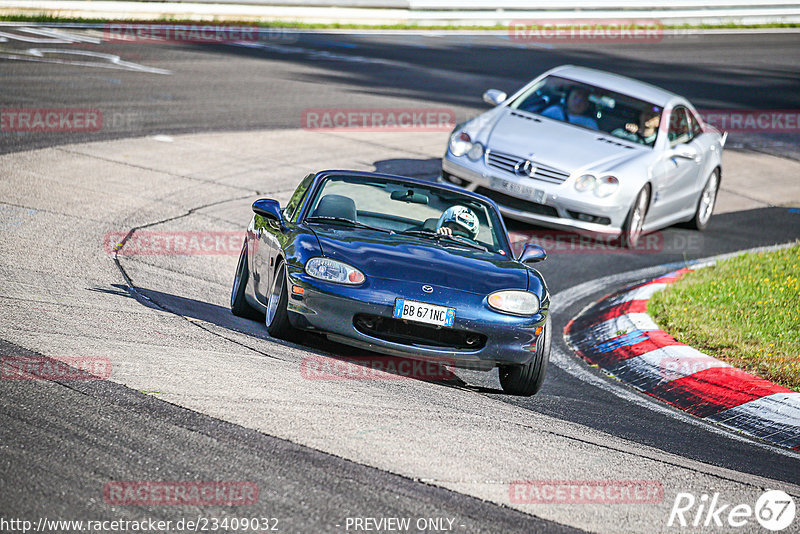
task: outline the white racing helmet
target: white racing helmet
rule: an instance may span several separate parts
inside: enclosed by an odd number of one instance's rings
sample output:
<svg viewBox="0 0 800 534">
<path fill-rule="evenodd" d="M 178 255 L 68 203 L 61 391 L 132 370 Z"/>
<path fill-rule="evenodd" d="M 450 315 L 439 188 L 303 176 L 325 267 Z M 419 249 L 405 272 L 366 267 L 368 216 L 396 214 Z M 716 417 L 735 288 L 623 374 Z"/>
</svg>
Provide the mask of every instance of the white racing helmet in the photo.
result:
<svg viewBox="0 0 800 534">
<path fill-rule="evenodd" d="M 477 237 L 479 229 L 479 221 L 477 216 L 467 207 L 460 205 L 455 205 L 444 211 L 440 217 L 438 223 L 439 228 L 448 223 L 453 223 L 466 233 L 467 236 L 474 240 Z"/>
</svg>

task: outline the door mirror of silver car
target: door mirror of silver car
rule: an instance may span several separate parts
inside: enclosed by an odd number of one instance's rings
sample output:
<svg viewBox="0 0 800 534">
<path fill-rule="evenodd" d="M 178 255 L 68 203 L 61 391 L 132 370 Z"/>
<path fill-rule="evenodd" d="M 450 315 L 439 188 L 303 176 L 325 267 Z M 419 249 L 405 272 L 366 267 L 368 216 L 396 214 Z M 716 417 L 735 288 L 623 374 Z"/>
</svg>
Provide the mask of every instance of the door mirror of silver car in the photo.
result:
<svg viewBox="0 0 800 534">
<path fill-rule="evenodd" d="M 488 89 L 483 95 L 483 101 L 493 106 L 496 106 L 501 104 L 507 100 L 507 95 L 505 92 L 495 89 Z"/>
<path fill-rule="evenodd" d="M 527 243 L 523 249 L 518 259 L 521 263 L 536 263 L 545 260 L 547 256 L 545 249 L 539 245 L 530 243 Z"/>
<path fill-rule="evenodd" d="M 673 157 L 678 157 L 686 159 L 694 160 L 698 160 L 699 154 L 696 148 L 690 145 L 684 144 L 679 144 L 673 149 L 672 154 Z"/>
<path fill-rule="evenodd" d="M 282 215 L 279 202 L 272 199 L 259 199 L 253 203 L 252 208 L 253 212 L 268 219 L 281 223 L 282 221 Z"/>
</svg>

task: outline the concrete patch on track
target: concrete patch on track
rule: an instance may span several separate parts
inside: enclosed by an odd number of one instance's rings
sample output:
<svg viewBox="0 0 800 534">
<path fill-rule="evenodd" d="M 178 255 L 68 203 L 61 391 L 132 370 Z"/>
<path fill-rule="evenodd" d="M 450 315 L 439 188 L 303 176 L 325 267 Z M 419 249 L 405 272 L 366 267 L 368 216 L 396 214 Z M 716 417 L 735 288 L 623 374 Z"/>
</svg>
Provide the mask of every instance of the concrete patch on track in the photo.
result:
<svg viewBox="0 0 800 534">
<path fill-rule="evenodd" d="M 800 498 L 798 487 L 681 458 L 572 423 L 532 413 L 460 385 L 408 380 L 307 380 L 301 372 L 302 359 L 315 355 L 340 358 L 355 355 L 331 344 L 303 346 L 271 341 L 262 324 L 233 317 L 228 310 L 229 292 L 237 256 L 224 249 L 214 254 L 167 254 L 118 256 L 125 278 L 104 246 L 105 234 L 135 229 L 165 232 L 241 232 L 250 217 L 249 203 L 261 196 L 285 201 L 305 173 L 324 168 L 374 169 L 376 162 L 396 173 L 414 174 L 441 155 L 447 133 L 327 133 L 292 130 L 175 136 L 170 144 L 147 138 L 87 144 L 0 156 L 0 197 L 18 224 L 13 232 L 4 232 L 0 244 L 0 337 L 52 357 L 101 356 L 112 360 L 112 380 L 193 410 L 371 466 L 522 510 L 540 517 L 597 532 L 663 532 L 677 492 L 719 491 L 728 502 L 755 502 L 764 489 L 778 487 Z M 663 499 L 653 504 L 543 504 L 512 498 L 512 481 L 655 481 L 663 487 Z M 736 187 L 736 164 L 724 176 L 723 187 Z M 736 154 L 756 165 L 760 155 Z M 724 189 L 719 206 L 726 210 Z"/>
<path fill-rule="evenodd" d="M 653 293 L 680 279 L 690 269 L 685 268 L 637 285 L 625 288 L 595 303 L 566 325 L 565 335 L 578 354 L 607 373 L 643 392 L 698 417 L 782 446 L 800 450 L 800 394 L 732 367 L 728 364 L 677 341 L 657 326 L 647 314 L 647 302 Z"/>
</svg>

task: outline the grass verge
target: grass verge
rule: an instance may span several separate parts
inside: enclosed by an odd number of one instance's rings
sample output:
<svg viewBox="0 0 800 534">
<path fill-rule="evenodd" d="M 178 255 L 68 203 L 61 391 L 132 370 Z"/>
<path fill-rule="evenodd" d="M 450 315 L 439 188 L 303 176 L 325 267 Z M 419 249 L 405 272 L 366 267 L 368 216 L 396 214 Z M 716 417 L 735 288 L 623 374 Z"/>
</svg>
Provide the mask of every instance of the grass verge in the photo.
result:
<svg viewBox="0 0 800 534">
<path fill-rule="evenodd" d="M 746 254 L 723 261 L 714 266 L 688 273 L 684 278 L 658 293 L 649 301 L 648 312 L 659 326 L 679 341 L 726 362 L 745 371 L 800 392 L 800 263 L 800 241 L 792 247 L 772 252 Z"/>
</svg>

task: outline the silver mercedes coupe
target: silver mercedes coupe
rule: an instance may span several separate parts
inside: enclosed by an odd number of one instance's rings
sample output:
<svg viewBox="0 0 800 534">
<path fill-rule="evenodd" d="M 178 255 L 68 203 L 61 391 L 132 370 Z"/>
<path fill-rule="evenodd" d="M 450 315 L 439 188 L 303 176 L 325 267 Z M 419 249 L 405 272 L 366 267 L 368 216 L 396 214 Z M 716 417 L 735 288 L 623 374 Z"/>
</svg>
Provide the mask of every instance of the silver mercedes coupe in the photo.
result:
<svg viewBox="0 0 800 534">
<path fill-rule="evenodd" d="M 721 179 L 721 155 L 727 135 L 704 123 L 694 107 L 685 98 L 641 81 L 597 70 L 567 65 L 549 70 L 511 96 L 490 88 L 482 98 L 494 108 L 456 127 L 450 137 L 440 179 L 493 198 L 505 216 L 542 226 L 575 231 L 603 239 L 617 239 L 626 246 L 635 247 L 641 235 L 681 222 L 701 231 L 706 228 L 713 211 Z"/>
</svg>

